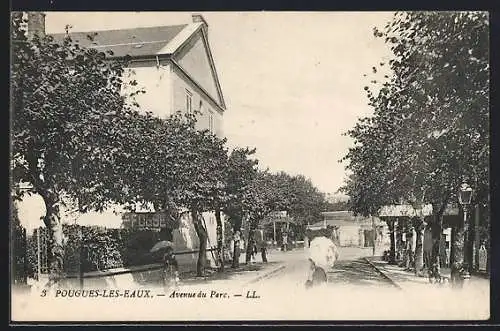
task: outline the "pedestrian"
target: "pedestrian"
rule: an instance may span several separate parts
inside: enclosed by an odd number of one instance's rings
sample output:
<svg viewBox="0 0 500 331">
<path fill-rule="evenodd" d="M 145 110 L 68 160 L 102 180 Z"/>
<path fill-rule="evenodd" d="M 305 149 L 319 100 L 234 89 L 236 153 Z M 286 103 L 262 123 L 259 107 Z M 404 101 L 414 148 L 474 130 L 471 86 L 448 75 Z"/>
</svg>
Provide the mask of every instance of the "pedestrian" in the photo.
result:
<svg viewBox="0 0 500 331">
<path fill-rule="evenodd" d="M 449 242 L 446 242 L 445 253 L 445 267 L 448 268 L 450 267 L 450 255 Z"/>
<path fill-rule="evenodd" d="M 261 253 L 262 262 L 265 263 L 267 263 L 268 262 L 267 257 L 267 246 L 265 241 L 262 241 L 260 249 Z"/>
<path fill-rule="evenodd" d="M 256 259 L 257 250 L 256 245 L 255 239 L 252 238 L 249 242 L 250 248 L 250 262 L 251 264 L 255 263 Z"/>
<path fill-rule="evenodd" d="M 312 286 L 319 284 L 326 283 L 327 279 L 327 272 L 332 268 L 339 257 L 339 252 L 337 247 L 333 241 L 325 236 L 313 238 L 310 244 L 310 249 L 308 250 L 309 256 L 308 260 L 309 266 L 306 284 L 306 288 Z"/>
<path fill-rule="evenodd" d="M 259 251 L 261 254 L 262 262 L 267 264 L 267 255 L 266 257 L 267 249 L 267 244 L 265 240 L 264 239 L 264 234 L 262 230 L 257 230 L 254 235 L 255 241 L 255 247 L 256 255 Z"/>
<path fill-rule="evenodd" d="M 283 251 L 287 251 L 288 237 L 287 233 L 285 232 L 283 235 Z"/>
</svg>

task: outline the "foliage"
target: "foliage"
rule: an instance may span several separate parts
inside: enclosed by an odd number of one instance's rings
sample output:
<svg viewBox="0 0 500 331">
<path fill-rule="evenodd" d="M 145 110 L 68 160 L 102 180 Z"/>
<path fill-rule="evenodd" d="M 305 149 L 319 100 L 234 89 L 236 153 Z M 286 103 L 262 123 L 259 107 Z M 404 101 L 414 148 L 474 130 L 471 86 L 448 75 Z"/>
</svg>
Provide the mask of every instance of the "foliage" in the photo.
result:
<svg viewBox="0 0 500 331">
<path fill-rule="evenodd" d="M 133 231 L 121 230 L 122 244 L 120 251 L 122 255 L 124 266 L 142 265 L 151 263 L 160 262 L 157 258 L 150 253 L 150 250 L 159 239 L 159 233 L 149 230 Z"/>
<path fill-rule="evenodd" d="M 323 208 L 323 211 L 343 211 L 348 210 L 349 207 L 348 202 L 347 200 L 339 200 L 337 201 L 325 201 Z"/>
<path fill-rule="evenodd" d="M 249 208 L 246 204 L 252 201 L 247 197 L 253 181 L 257 175 L 257 169 L 258 161 L 250 158 L 255 153 L 255 149 L 243 148 L 237 148 L 232 150 L 228 159 L 228 166 L 225 179 L 226 187 L 226 193 L 228 198 L 225 204 L 223 204 L 222 211 L 228 216 L 228 220 L 232 226 L 233 230 L 238 230 L 241 228 L 245 213 Z"/>
<path fill-rule="evenodd" d="M 289 215 L 301 224 L 301 233 L 303 232 L 307 224 L 313 224 L 322 220 L 321 212 L 324 211 L 325 203 L 325 195 L 316 188 L 310 179 L 307 178 L 301 175 L 290 177 L 288 186 L 292 197 L 288 211 Z"/>
<path fill-rule="evenodd" d="M 336 240 L 337 238 L 334 237 L 334 232 L 336 228 L 330 225 L 329 225 L 325 228 L 323 228 L 315 230 L 307 229 L 304 234 L 308 237 L 309 241 L 310 241 L 316 237 L 320 237 L 322 236 Z"/>
<path fill-rule="evenodd" d="M 81 48 L 68 37 L 61 43 L 55 42 L 51 36 L 38 37 L 28 40 L 21 28 L 22 17 L 20 13 L 13 14 L 11 85 L 12 133 L 12 174 L 14 183 L 30 183 L 30 189 L 26 193 L 39 193 L 45 200 L 50 191 L 55 194 L 65 194 L 76 200 L 80 200 L 80 205 L 100 210 L 109 201 L 111 182 L 114 178 L 108 175 L 107 171 L 115 166 L 112 159 L 113 151 L 119 147 L 115 142 L 121 128 L 116 121 L 125 110 L 125 97 L 121 94 L 123 66 L 126 62 L 108 59 L 105 54 L 92 49 Z M 16 192 L 20 195 L 24 192 Z"/>
<path fill-rule="evenodd" d="M 13 262 L 11 271 L 12 283 L 25 283 L 27 275 L 30 273 L 29 267 L 29 263 L 27 255 L 27 239 L 26 230 L 20 223 L 17 206 L 13 202 L 10 209 L 10 226 L 11 234 L 10 238 L 11 246 L 10 250 Z"/>
<path fill-rule="evenodd" d="M 38 36 L 28 39 L 23 26 L 23 13 L 17 12 L 12 14 L 11 21 L 12 50 L 11 55 L 11 113 L 12 117 L 11 136 L 12 145 L 11 172 L 13 183 L 16 188 L 15 197 L 19 199 L 25 194 L 38 193 L 44 200 L 46 212 L 44 222 L 50 234 L 49 245 L 50 274 L 53 281 L 62 275 L 64 257 L 62 225 L 60 218 L 60 207 L 64 205 L 63 197 L 70 201 L 77 201 L 79 211 L 101 210 L 114 201 L 120 200 L 122 191 L 120 177 L 115 176 L 120 165 L 117 161 L 121 155 L 127 155 L 127 146 L 121 143 L 121 136 L 136 135 L 128 141 L 135 141 L 137 131 L 129 131 L 122 123 L 136 117 L 135 113 L 126 102 L 126 96 L 122 94 L 123 83 L 121 77 L 127 60 L 111 60 L 103 53 L 91 48 L 83 49 L 68 36 L 61 42 L 55 42 L 51 36 Z M 28 190 L 19 190 L 20 184 L 27 184 Z"/>
<path fill-rule="evenodd" d="M 66 239 L 64 247 L 65 249 L 65 262 L 66 270 L 78 270 L 78 264 L 80 260 L 80 254 L 82 254 L 83 272 L 101 270 L 123 266 L 120 237 L 118 230 L 94 226 L 82 226 L 74 224 L 75 225 L 64 225 L 63 229 Z"/>
<path fill-rule="evenodd" d="M 365 87 L 369 100 L 369 104 L 374 110 L 373 116 L 361 119 L 347 134 L 354 139 L 355 145 L 342 160 L 349 162 L 346 168 L 353 173 L 343 189 L 350 197 L 349 205 L 352 210 L 365 215 L 376 213 L 380 206 L 402 200 L 417 203 L 429 202 L 440 208 L 450 201 L 456 200 L 456 193 L 463 178 L 467 178 L 474 186 L 477 201 L 486 202 L 488 186 L 488 83 L 488 23 L 486 14 L 477 12 L 398 12 L 382 32 L 374 28 L 374 36 L 384 38 L 394 54 L 388 64 L 392 73 L 381 82 L 374 78 L 372 88 Z M 375 66 L 372 72 L 377 73 L 385 63 L 380 63 L 379 70 Z"/>
</svg>

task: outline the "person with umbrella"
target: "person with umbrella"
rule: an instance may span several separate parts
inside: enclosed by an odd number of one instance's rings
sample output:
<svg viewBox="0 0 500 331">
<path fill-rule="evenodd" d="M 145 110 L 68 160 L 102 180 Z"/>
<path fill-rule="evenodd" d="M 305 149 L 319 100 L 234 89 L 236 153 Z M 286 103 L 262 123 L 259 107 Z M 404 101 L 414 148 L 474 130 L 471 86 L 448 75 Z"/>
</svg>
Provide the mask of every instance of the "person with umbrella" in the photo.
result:
<svg viewBox="0 0 500 331">
<path fill-rule="evenodd" d="M 332 268 L 339 257 L 339 251 L 336 245 L 331 239 L 324 236 L 314 238 L 310 243 L 310 246 L 308 250 L 309 256 L 308 260 L 309 262 L 308 274 L 306 284 L 307 288 L 317 285 L 326 284 L 328 279 L 327 276 L 328 271 Z"/>
</svg>

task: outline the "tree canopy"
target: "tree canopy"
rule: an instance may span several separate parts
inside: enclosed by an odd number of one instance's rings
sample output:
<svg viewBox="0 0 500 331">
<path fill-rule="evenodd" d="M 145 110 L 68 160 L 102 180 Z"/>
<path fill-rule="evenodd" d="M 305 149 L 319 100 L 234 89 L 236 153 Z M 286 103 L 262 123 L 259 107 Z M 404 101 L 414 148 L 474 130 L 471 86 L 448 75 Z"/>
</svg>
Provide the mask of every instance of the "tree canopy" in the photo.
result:
<svg viewBox="0 0 500 331">
<path fill-rule="evenodd" d="M 440 206 L 455 200 L 460 183 L 465 179 L 474 187 L 476 200 L 486 202 L 488 198 L 489 96 L 488 18 L 486 13 L 478 12 L 398 12 L 383 30 L 374 29 L 375 38 L 383 38 L 394 54 L 388 63 L 383 62 L 372 68 L 374 76 L 381 72 L 381 67 L 388 65 L 391 73 L 381 80 L 376 77 L 371 80 L 371 87 L 365 87 L 373 115 L 362 119 L 347 133 L 356 143 L 342 160 L 349 162 L 346 167 L 352 174 L 343 189 L 350 197 L 350 209 L 363 214 L 376 213 L 382 205 L 402 201 L 431 203 Z"/>
</svg>

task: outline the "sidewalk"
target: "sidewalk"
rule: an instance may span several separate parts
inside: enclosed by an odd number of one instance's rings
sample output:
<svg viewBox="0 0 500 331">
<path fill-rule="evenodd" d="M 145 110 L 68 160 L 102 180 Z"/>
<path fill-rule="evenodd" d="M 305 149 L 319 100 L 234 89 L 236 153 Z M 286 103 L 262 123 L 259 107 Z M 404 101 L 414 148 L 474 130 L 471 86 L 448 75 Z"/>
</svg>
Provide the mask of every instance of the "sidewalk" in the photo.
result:
<svg viewBox="0 0 500 331">
<path fill-rule="evenodd" d="M 422 277 L 416 276 L 414 272 L 407 271 L 402 267 L 395 265 L 391 265 L 382 260 L 380 256 L 375 256 L 366 258 L 368 262 L 396 286 L 404 290 L 417 290 L 440 285 L 434 285 L 429 282 L 428 276 Z M 472 274 L 469 283 L 475 287 L 480 287 L 489 286 L 489 280 L 487 276 L 482 275 Z M 451 273 L 449 268 L 442 268 L 440 271 L 441 275 L 446 278 L 449 283 Z"/>
<path fill-rule="evenodd" d="M 260 256 L 257 257 L 257 262 L 245 264 L 245 254 L 240 255 L 240 263 L 238 268 L 232 268 L 230 264 L 226 264 L 224 272 L 220 272 L 216 269 L 210 268 L 205 268 L 205 276 L 201 277 L 196 277 L 196 265 L 191 266 L 191 268 L 180 270 L 180 274 L 181 284 L 185 286 L 217 285 L 224 286 L 228 285 L 243 286 L 257 282 L 281 270 L 286 266 L 282 254 L 272 251 L 268 253 L 268 262 L 264 263 L 260 261 Z M 147 266 L 134 267 L 130 268 L 119 268 L 112 270 L 116 273 L 108 276 L 105 271 L 101 276 L 98 271 L 88 274 L 95 274 L 93 277 L 84 279 L 84 288 L 154 288 L 161 287 L 161 270 L 155 265 L 151 265 L 155 269 L 149 270 L 144 270 Z M 44 279 L 39 282 L 33 282 L 23 290 L 21 289 L 15 291 L 19 293 L 24 292 L 40 293 L 48 279 Z M 72 288 L 80 288 L 79 279 L 67 279 L 62 281 L 63 287 Z M 126 272 L 130 269 L 131 271 L 137 267 L 143 271 L 132 272 Z"/>
</svg>

